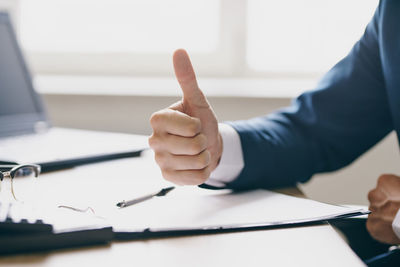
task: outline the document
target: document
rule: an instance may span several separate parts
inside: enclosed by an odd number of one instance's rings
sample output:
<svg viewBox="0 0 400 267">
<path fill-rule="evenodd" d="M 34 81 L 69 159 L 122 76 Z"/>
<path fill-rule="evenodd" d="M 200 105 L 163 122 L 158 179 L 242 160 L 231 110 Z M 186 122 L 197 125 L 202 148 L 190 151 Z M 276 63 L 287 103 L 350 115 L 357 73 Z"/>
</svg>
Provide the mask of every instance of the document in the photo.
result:
<svg viewBox="0 0 400 267">
<path fill-rule="evenodd" d="M 194 187 L 179 187 L 165 196 L 159 197 L 124 208 L 119 209 L 111 203 L 95 208 L 100 216 L 106 218 L 112 226 L 115 232 L 135 232 L 139 233 L 144 231 L 159 232 L 214 229 L 267 226 L 289 225 L 328 220 L 344 216 L 359 215 L 369 212 L 359 207 L 353 208 L 323 203 L 307 199 L 294 197 L 266 190 L 260 190 L 241 192 L 233 192 L 229 190 L 206 190 Z"/>
</svg>

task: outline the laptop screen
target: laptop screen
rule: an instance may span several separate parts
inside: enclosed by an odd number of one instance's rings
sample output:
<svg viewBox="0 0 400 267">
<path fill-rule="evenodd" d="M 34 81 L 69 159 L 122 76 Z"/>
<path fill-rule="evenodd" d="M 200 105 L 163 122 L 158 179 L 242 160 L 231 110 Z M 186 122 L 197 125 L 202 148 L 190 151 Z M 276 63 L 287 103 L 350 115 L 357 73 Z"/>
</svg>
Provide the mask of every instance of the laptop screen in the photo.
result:
<svg viewBox="0 0 400 267">
<path fill-rule="evenodd" d="M 33 88 L 30 76 L 27 69 L 10 22 L 8 15 L 5 13 L 0 13 L 0 136 L 5 135 L 12 135 L 24 132 L 29 132 L 33 131 L 36 123 L 46 120 L 43 107 L 39 97 L 35 92 Z"/>
<path fill-rule="evenodd" d="M 1 42 L 0 51 L 0 86 L 2 94 L 0 98 L 0 116 L 14 114 L 33 113 L 37 111 L 36 105 L 31 96 L 30 87 L 24 73 L 23 68 L 20 63 L 17 52 L 7 28 L 4 24 L 0 24 L 0 38 Z"/>
</svg>

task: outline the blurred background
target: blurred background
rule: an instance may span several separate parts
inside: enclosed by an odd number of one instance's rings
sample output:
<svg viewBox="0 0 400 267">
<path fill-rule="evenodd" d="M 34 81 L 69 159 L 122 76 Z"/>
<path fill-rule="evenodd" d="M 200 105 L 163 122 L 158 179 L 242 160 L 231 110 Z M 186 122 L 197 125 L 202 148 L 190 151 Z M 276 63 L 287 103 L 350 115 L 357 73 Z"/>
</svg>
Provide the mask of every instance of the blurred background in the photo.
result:
<svg viewBox="0 0 400 267">
<path fill-rule="evenodd" d="M 171 55 L 176 48 L 184 48 L 189 52 L 198 76 L 200 86 L 208 97 L 220 121 L 242 119 L 266 114 L 289 104 L 291 100 L 302 92 L 313 88 L 323 74 L 348 53 L 354 43 L 359 39 L 378 4 L 378 0 L 300 0 L 145 0 L 0 0 L 0 9 L 10 12 L 21 45 L 29 63 L 37 90 L 44 96 L 50 116 L 55 126 L 144 134 L 149 135 L 151 131 L 148 120 L 152 112 L 168 106 L 180 98 L 180 90 L 173 74 Z M 383 173 L 400 173 L 398 145 L 393 133 L 349 167 L 335 173 L 318 175 L 301 187 L 309 197 L 323 201 L 340 203 L 367 204 L 366 193 L 374 187 L 378 176 Z"/>
</svg>

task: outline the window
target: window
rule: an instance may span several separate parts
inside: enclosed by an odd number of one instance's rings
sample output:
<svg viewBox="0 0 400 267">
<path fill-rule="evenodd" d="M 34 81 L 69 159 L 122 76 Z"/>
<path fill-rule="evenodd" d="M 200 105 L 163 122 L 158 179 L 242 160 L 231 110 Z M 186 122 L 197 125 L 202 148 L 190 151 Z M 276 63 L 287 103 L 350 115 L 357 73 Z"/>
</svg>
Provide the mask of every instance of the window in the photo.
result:
<svg viewBox="0 0 400 267">
<path fill-rule="evenodd" d="M 188 50 L 195 64 L 198 74 L 205 76 L 224 77 L 317 77 L 348 53 L 352 46 L 361 36 L 377 5 L 378 0 L 329 0 L 325 1 L 311 0 L 283 0 L 277 1 L 267 0 L 102 0 L 19 0 L 18 11 L 18 29 L 20 40 L 36 73 L 51 74 L 108 74 L 141 76 L 168 75 L 172 74 L 171 55 L 176 48 L 182 47 Z"/>
<path fill-rule="evenodd" d="M 169 52 L 179 46 L 190 47 L 193 52 L 208 52 L 216 50 L 219 33 L 219 2 L 214 0 L 191 1 L 183 0 L 170 0 L 166 1 L 154 0 L 139 1 L 123 0 L 23 0 L 21 7 L 21 39 L 27 50 L 34 52 L 69 53 L 117 53 L 121 51 L 128 53 L 158 53 Z"/>
<path fill-rule="evenodd" d="M 353 45 L 362 35 L 366 26 L 371 19 L 377 4 L 377 0 L 327 0 L 323 1 L 315 0 L 304 0 L 300 1 L 290 0 L 271 1 L 257 0 L 248 0 L 247 55 L 247 60 L 250 69 L 261 72 L 303 74 L 318 73 L 325 72 L 348 53 Z"/>
</svg>

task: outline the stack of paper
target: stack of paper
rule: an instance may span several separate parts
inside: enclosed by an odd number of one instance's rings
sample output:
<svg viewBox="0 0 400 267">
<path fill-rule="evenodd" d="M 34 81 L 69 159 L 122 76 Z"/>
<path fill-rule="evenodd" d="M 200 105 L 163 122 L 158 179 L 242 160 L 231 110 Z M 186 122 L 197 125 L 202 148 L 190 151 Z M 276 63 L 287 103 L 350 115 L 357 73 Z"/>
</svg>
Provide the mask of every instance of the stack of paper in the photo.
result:
<svg viewBox="0 0 400 267">
<path fill-rule="evenodd" d="M 101 216 L 106 218 L 113 227 L 114 232 L 124 232 L 139 233 L 144 231 L 149 232 L 158 232 L 217 229 L 247 228 L 252 227 L 302 224 L 312 222 L 324 221 L 344 217 L 364 214 L 369 211 L 362 209 L 327 204 L 307 199 L 294 197 L 265 190 L 259 190 L 235 193 L 228 190 L 214 191 L 190 187 L 180 187 L 162 197 L 156 197 L 152 199 L 132 206 L 119 209 L 115 207 L 115 203 L 102 203 L 96 208 Z"/>
</svg>

